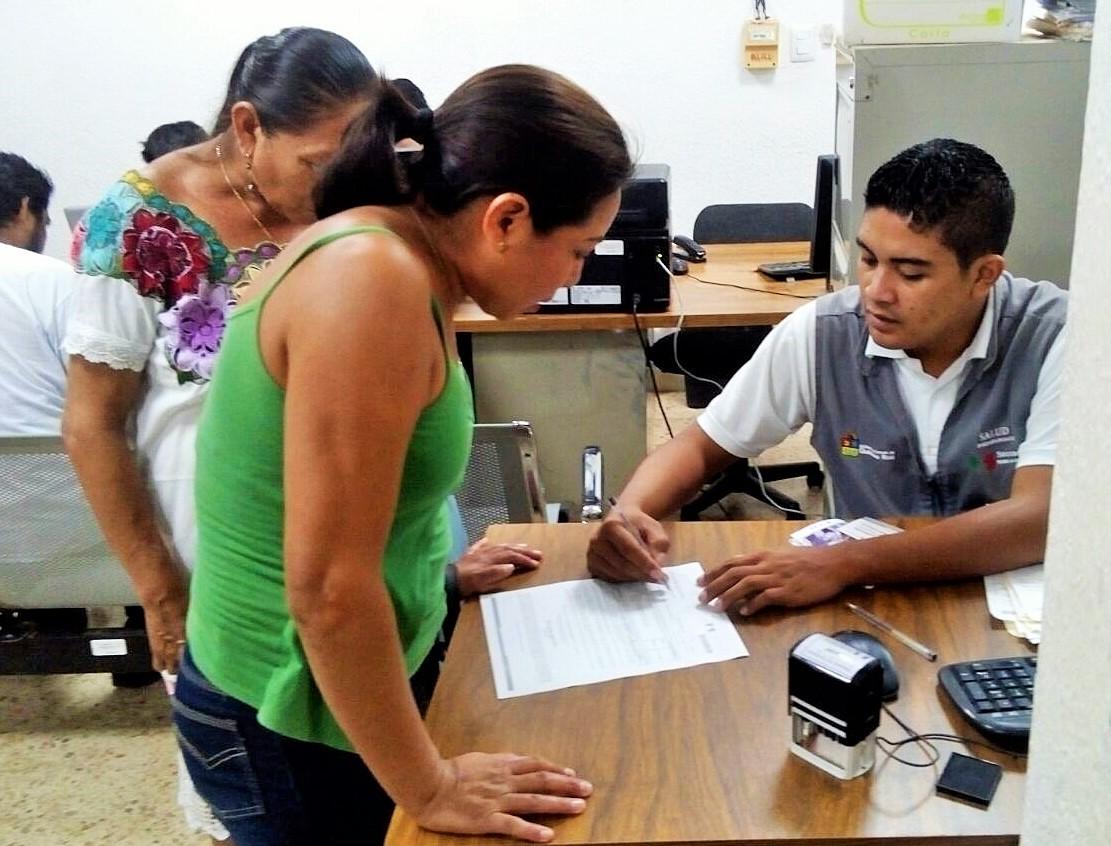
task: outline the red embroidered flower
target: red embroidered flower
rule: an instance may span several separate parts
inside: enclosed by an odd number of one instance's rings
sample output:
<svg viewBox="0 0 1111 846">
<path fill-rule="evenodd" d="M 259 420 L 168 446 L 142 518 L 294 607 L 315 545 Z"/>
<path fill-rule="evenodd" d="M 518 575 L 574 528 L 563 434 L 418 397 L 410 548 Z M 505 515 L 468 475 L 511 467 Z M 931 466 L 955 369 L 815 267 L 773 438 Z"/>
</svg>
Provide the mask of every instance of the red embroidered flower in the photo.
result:
<svg viewBox="0 0 1111 846">
<path fill-rule="evenodd" d="M 122 268 L 137 284 L 140 294 L 147 296 L 159 296 L 171 303 L 175 302 L 184 294 L 196 292 L 200 281 L 206 276 L 210 261 L 204 240 L 193 232 L 183 229 L 181 222 L 170 214 L 154 212 L 148 209 L 140 209 L 134 215 L 131 227 L 123 232 L 122 241 L 123 251 Z"/>
</svg>

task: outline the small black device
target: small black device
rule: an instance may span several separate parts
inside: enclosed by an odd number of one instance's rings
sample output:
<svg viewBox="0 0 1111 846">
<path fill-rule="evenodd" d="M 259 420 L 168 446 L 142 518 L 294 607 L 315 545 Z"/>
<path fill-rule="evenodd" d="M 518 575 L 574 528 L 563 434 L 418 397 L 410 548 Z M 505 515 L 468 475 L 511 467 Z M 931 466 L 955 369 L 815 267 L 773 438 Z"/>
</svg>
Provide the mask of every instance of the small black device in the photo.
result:
<svg viewBox="0 0 1111 846">
<path fill-rule="evenodd" d="M 670 263 L 672 275 L 686 275 L 689 271 L 689 266 L 687 261 L 677 255 L 673 255 Z"/>
<path fill-rule="evenodd" d="M 639 164 L 630 180 L 623 186 L 619 209 L 605 237 L 585 260 L 578 284 L 557 289 L 552 298 L 540 304 L 539 311 L 545 313 L 587 312 L 664 312 L 670 304 L 671 274 L 670 270 L 671 248 L 669 194 L 669 167 L 665 164 Z"/>
<path fill-rule="evenodd" d="M 815 183 L 814 211 L 810 243 L 810 256 L 808 261 L 773 262 L 759 265 L 758 270 L 763 274 L 779 281 L 796 280 L 828 277 L 830 268 L 831 228 L 839 174 L 839 157 L 835 154 L 818 156 Z"/>
<path fill-rule="evenodd" d="M 950 756 L 944 769 L 936 784 L 936 791 L 941 794 L 966 801 L 985 808 L 989 806 L 1002 775 L 1002 768 L 997 764 L 954 752 Z"/>
<path fill-rule="evenodd" d="M 701 263 L 706 261 L 706 252 L 704 247 L 689 236 L 681 235 L 675 235 L 672 239 L 673 244 L 679 248 L 678 256 L 690 262 Z"/>
<path fill-rule="evenodd" d="M 1023 750 L 1028 746 L 1033 704 L 1033 693 L 1037 662 L 1036 656 L 1022 656 L 1014 658 L 995 658 L 945 665 L 938 670 L 939 683 L 961 713 L 962 717 L 992 742 L 1009 749 Z"/>
<path fill-rule="evenodd" d="M 884 644 L 874 636 L 868 633 L 855 630 L 844 630 L 832 634 L 833 638 L 877 659 L 882 669 L 882 698 L 885 702 L 897 699 L 899 688 L 899 678 L 895 662 L 890 652 Z"/>
</svg>

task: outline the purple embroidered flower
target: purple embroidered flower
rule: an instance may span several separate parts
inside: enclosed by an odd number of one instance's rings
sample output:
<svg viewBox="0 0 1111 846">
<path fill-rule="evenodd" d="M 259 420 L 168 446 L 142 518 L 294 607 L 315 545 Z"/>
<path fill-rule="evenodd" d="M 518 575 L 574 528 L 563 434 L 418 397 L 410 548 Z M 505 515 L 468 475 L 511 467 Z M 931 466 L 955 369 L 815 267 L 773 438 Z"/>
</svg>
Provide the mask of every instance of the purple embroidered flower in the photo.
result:
<svg viewBox="0 0 1111 846">
<path fill-rule="evenodd" d="M 166 353 L 172 367 L 178 373 L 179 381 L 206 381 L 211 378 L 216 355 L 219 350 L 229 314 L 234 305 L 227 285 L 201 283 L 196 294 L 183 295 L 174 306 L 159 316 L 159 320 L 168 330 L 165 337 Z"/>
<path fill-rule="evenodd" d="M 259 243 L 255 248 L 242 248 L 235 251 L 229 259 L 224 281 L 233 287 L 237 287 L 241 284 L 245 284 L 273 259 L 278 255 L 281 249 L 278 245 L 268 241 Z"/>
</svg>

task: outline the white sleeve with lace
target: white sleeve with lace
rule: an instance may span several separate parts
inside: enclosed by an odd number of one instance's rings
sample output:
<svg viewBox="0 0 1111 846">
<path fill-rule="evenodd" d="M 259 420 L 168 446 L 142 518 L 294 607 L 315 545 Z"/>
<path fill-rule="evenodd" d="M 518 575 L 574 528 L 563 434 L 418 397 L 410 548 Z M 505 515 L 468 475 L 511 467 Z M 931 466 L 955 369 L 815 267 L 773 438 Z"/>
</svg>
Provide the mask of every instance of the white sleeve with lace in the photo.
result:
<svg viewBox="0 0 1111 846">
<path fill-rule="evenodd" d="M 159 329 L 158 316 L 163 309 L 161 300 L 141 296 L 131 282 L 114 277 L 81 275 L 71 308 L 71 317 L 66 330 L 63 348 L 67 354 L 80 356 L 90 362 L 106 364 L 117 370 L 144 371 Z"/>
</svg>

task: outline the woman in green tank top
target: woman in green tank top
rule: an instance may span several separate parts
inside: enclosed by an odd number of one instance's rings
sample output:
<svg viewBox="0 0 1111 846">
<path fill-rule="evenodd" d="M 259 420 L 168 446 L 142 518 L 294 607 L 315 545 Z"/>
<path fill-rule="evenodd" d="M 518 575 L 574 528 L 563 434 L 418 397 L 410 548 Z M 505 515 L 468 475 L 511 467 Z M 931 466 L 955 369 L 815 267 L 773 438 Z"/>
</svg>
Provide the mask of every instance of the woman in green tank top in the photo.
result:
<svg viewBox="0 0 1111 846">
<path fill-rule="evenodd" d="M 569 771 L 540 759 L 514 754 L 441 757 L 423 727 L 409 684 L 431 647 L 444 615 L 443 570 L 450 542 L 444 499 L 460 482 L 470 448 L 471 396 L 455 348 L 451 314 L 466 296 L 497 318 L 509 319 L 577 280 L 583 261 L 609 228 L 631 165 L 622 132 L 606 111 L 583 90 L 556 74 L 528 66 L 505 66 L 480 73 L 459 87 L 436 113 L 414 108 L 385 80 L 371 109 L 355 124 L 317 191 L 319 222 L 289 246 L 230 318 L 218 371 L 207 399 L 197 443 L 198 553 L 174 717 L 182 749 L 198 787 L 239 845 L 378 842 L 395 801 L 426 828 L 459 833 L 502 833 L 541 843 L 553 831 L 520 815 L 578 813 L 592 787 Z M 395 142 L 408 136 L 424 146 L 418 153 L 398 153 Z"/>
</svg>

